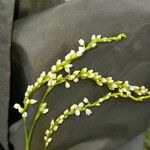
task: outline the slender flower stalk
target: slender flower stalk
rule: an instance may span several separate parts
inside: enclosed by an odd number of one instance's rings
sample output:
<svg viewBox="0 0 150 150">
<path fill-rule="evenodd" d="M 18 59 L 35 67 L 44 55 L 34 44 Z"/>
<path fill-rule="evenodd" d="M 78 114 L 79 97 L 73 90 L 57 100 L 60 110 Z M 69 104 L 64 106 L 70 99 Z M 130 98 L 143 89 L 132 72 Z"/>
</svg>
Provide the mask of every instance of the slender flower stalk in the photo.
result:
<svg viewBox="0 0 150 150">
<path fill-rule="evenodd" d="M 85 98 L 78 104 L 74 104 L 64 111 L 60 116 L 55 119 L 52 119 L 50 123 L 49 127 L 45 132 L 44 140 L 45 144 L 44 146 L 44 150 L 47 150 L 49 143 L 51 143 L 53 138 L 53 134 L 57 131 L 59 127 L 64 121 L 70 117 L 70 116 L 75 115 L 79 117 L 83 111 L 88 116 L 92 114 L 91 108 L 92 108 L 96 107 L 101 106 L 102 103 L 110 99 L 111 98 L 116 98 L 120 97 L 125 98 L 129 98 L 136 101 L 141 101 L 145 99 L 150 99 L 150 94 L 146 96 L 140 96 L 134 97 L 127 93 L 118 92 L 110 93 L 112 92 L 108 93 L 104 96 L 96 100 L 93 101 L 95 102 L 91 102 L 86 98 Z"/>
</svg>

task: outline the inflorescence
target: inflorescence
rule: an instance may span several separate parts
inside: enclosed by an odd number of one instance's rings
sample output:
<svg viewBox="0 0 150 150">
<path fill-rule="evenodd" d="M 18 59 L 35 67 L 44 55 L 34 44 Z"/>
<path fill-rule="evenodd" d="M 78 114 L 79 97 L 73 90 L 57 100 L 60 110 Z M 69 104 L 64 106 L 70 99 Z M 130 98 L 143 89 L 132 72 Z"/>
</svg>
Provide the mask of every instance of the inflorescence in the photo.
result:
<svg viewBox="0 0 150 150">
<path fill-rule="evenodd" d="M 85 112 L 87 116 L 93 114 L 90 108 L 100 106 L 102 102 L 103 102 L 111 98 L 119 98 L 117 97 L 129 98 L 136 101 L 141 101 L 150 98 L 150 91 L 146 87 L 142 86 L 141 87 L 133 85 L 130 85 L 128 81 L 115 81 L 110 77 L 104 77 L 97 72 L 92 71 L 94 70 L 89 70 L 85 68 L 78 70 L 72 71 L 73 66 L 72 61 L 82 56 L 86 51 L 90 50 L 95 47 L 98 43 L 102 43 L 115 41 L 119 41 L 126 38 L 126 34 L 120 34 L 115 37 L 101 37 L 101 35 L 96 36 L 94 35 L 91 37 L 91 41 L 86 45 L 83 39 L 78 40 L 80 45 L 77 51 L 72 50 L 66 55 L 64 60 L 58 59 L 55 65 L 52 66 L 50 71 L 47 74 L 44 70 L 40 76 L 34 84 L 28 86 L 24 96 L 23 107 L 18 103 L 14 105 L 14 108 L 18 110 L 18 112 L 22 115 L 24 126 L 25 137 L 26 143 L 26 150 L 29 150 L 29 147 L 34 128 L 41 114 L 46 114 L 49 110 L 45 101 L 46 98 L 50 91 L 56 86 L 60 84 L 64 84 L 66 88 L 71 88 L 71 81 L 76 83 L 80 80 L 87 79 L 91 79 L 99 86 L 107 85 L 107 87 L 111 91 L 104 96 L 98 99 L 91 103 L 86 97 L 78 104 L 74 104 L 64 111 L 60 116 L 55 119 L 52 119 L 48 129 L 46 130 L 44 138 L 45 145 L 44 149 L 46 150 L 49 144 L 52 140 L 52 136 L 54 132 L 58 129 L 59 125 L 63 123 L 66 118 L 73 115 L 80 116 L 81 112 Z M 28 133 L 26 119 L 28 110 L 30 106 L 37 103 L 37 101 L 39 105 L 35 114 L 31 128 Z M 45 84 L 47 85 L 47 89 L 44 95 L 40 100 L 36 100 L 31 98 L 34 91 L 38 89 Z M 63 70 L 63 68 L 68 75 L 59 74 L 59 71 Z"/>
</svg>

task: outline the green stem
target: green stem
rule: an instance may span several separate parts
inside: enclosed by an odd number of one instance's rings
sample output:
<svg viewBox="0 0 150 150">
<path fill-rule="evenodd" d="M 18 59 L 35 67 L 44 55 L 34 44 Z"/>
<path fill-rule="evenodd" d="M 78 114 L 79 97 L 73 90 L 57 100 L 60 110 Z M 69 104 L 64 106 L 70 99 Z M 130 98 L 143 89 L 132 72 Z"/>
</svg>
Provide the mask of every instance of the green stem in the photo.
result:
<svg viewBox="0 0 150 150">
<path fill-rule="evenodd" d="M 41 114 L 39 114 L 39 109 L 41 105 L 45 100 L 51 89 L 49 88 L 48 88 L 45 93 L 43 97 L 40 102 L 39 106 L 36 112 L 36 114 L 33 120 L 33 122 L 31 128 L 29 132 L 28 141 L 29 146 L 31 142 L 31 136 L 32 138 L 33 132 L 34 130 L 38 120 Z"/>
<path fill-rule="evenodd" d="M 26 123 L 26 119 L 24 117 L 23 120 L 23 126 L 25 139 L 25 146 L 26 148 L 24 149 L 29 150 L 29 145 L 28 136 Z"/>
</svg>

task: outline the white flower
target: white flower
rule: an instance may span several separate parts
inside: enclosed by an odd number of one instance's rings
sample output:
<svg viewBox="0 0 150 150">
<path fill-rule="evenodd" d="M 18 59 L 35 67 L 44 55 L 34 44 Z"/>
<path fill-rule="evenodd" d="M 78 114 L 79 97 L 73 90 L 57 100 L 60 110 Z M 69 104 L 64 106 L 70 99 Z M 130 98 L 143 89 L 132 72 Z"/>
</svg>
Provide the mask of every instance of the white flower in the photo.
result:
<svg viewBox="0 0 150 150">
<path fill-rule="evenodd" d="M 73 50 L 71 50 L 70 53 L 70 55 L 74 55 L 76 52 Z"/>
<path fill-rule="evenodd" d="M 85 97 L 83 100 L 84 103 L 89 103 L 89 100 Z"/>
<path fill-rule="evenodd" d="M 64 112 L 64 115 L 68 113 L 69 111 L 67 108 Z"/>
<path fill-rule="evenodd" d="M 61 63 L 61 59 L 58 59 L 56 63 L 57 66 L 58 64 L 58 67 Z"/>
<path fill-rule="evenodd" d="M 64 115 L 61 115 L 59 118 L 63 120 L 64 119 Z"/>
<path fill-rule="evenodd" d="M 22 115 L 23 118 L 26 118 L 27 116 L 27 112 L 24 112 Z"/>
<path fill-rule="evenodd" d="M 43 77 L 39 77 L 37 80 L 38 83 L 42 83 L 43 79 Z"/>
<path fill-rule="evenodd" d="M 47 136 L 44 136 L 44 140 L 47 141 Z"/>
<path fill-rule="evenodd" d="M 96 106 L 100 106 L 100 103 L 97 103 Z"/>
<path fill-rule="evenodd" d="M 80 45 L 83 46 L 85 45 L 85 43 L 83 39 L 80 39 L 79 42 Z"/>
<path fill-rule="evenodd" d="M 37 103 L 37 100 L 33 99 L 30 99 L 30 104 L 34 104 Z"/>
<path fill-rule="evenodd" d="M 75 78 L 73 81 L 77 83 L 79 80 L 78 78 Z"/>
<path fill-rule="evenodd" d="M 29 85 L 27 88 L 27 92 L 32 92 L 32 88 L 34 87 Z"/>
<path fill-rule="evenodd" d="M 97 35 L 97 38 L 100 39 L 101 37 L 101 35 Z"/>
<path fill-rule="evenodd" d="M 70 73 L 70 68 L 65 68 L 65 71 L 68 73 Z"/>
<path fill-rule="evenodd" d="M 113 83 L 112 86 L 112 88 L 117 88 L 118 87 L 117 84 Z"/>
<path fill-rule="evenodd" d="M 77 54 L 78 57 L 82 56 L 85 50 L 85 48 L 83 47 L 78 47 L 79 51 L 78 49 Z"/>
<path fill-rule="evenodd" d="M 28 99 L 24 102 L 27 104 L 29 104 L 30 100 Z"/>
<path fill-rule="evenodd" d="M 86 115 L 91 115 L 92 113 L 93 112 L 89 109 L 86 109 L 85 111 Z"/>
<path fill-rule="evenodd" d="M 49 80 L 47 85 L 50 86 L 54 86 L 56 84 L 56 80 L 53 80 L 51 79 Z"/>
<path fill-rule="evenodd" d="M 48 138 L 47 142 L 50 143 L 52 140 L 52 138 Z"/>
<path fill-rule="evenodd" d="M 65 71 L 68 73 L 70 73 L 70 68 L 74 66 L 71 64 L 67 64 L 65 67 Z"/>
<path fill-rule="evenodd" d="M 45 109 L 41 112 L 44 114 L 46 114 L 49 110 L 50 109 Z"/>
<path fill-rule="evenodd" d="M 55 124 L 54 119 L 52 119 L 50 125 L 51 123 L 51 127 L 52 126 Z"/>
<path fill-rule="evenodd" d="M 73 104 L 70 108 L 72 110 L 79 108 L 78 107 L 78 105 L 77 104 Z"/>
<path fill-rule="evenodd" d="M 73 76 L 74 74 L 75 76 L 79 74 L 80 72 L 81 71 L 77 70 L 73 72 Z"/>
<path fill-rule="evenodd" d="M 93 43 L 92 45 L 93 49 L 97 44 L 95 43 Z"/>
<path fill-rule="evenodd" d="M 26 90 L 25 95 L 26 98 L 27 96 L 28 98 L 29 94 Z"/>
<path fill-rule="evenodd" d="M 80 116 L 80 110 L 77 109 L 75 112 L 76 117 L 77 116 Z"/>
<path fill-rule="evenodd" d="M 76 77 L 74 75 L 70 75 L 68 78 L 70 80 L 72 80 Z"/>
<path fill-rule="evenodd" d="M 65 56 L 65 60 L 69 60 L 71 56 L 70 53 Z"/>
<path fill-rule="evenodd" d="M 46 130 L 45 134 L 48 135 L 50 134 L 50 131 L 48 130 Z"/>
<path fill-rule="evenodd" d="M 61 119 L 57 122 L 60 124 L 62 124 L 64 120 L 62 119 Z"/>
<path fill-rule="evenodd" d="M 85 50 L 85 47 L 78 47 L 78 50 L 82 52 L 82 54 Z"/>
<path fill-rule="evenodd" d="M 66 88 L 70 88 L 70 86 L 69 82 L 66 82 L 65 85 Z"/>
<path fill-rule="evenodd" d="M 83 101 L 82 103 L 81 101 L 78 105 L 79 108 L 82 108 L 84 105 Z"/>
<path fill-rule="evenodd" d="M 16 109 L 17 109 L 22 106 L 19 105 L 21 104 L 16 103 L 16 105 L 15 103 L 13 107 Z"/>
<path fill-rule="evenodd" d="M 56 126 L 52 129 L 55 131 L 57 131 L 58 127 L 59 126 Z"/>
<path fill-rule="evenodd" d="M 131 92 L 129 91 L 127 91 L 127 95 L 131 95 Z"/>
<path fill-rule="evenodd" d="M 40 76 L 41 77 L 45 77 L 46 76 L 46 72 L 44 71 L 43 71 Z"/>
<path fill-rule="evenodd" d="M 104 83 L 108 82 L 107 81 L 107 79 L 105 78 L 101 78 L 101 81 Z"/>
<path fill-rule="evenodd" d="M 100 103 L 104 101 L 103 97 L 102 99 L 101 97 L 99 100 Z"/>
<path fill-rule="evenodd" d="M 34 86 L 36 87 L 40 84 L 38 82 L 35 82 Z"/>
<path fill-rule="evenodd" d="M 94 40 L 96 39 L 96 36 L 94 35 L 92 35 L 91 39 Z"/>
<path fill-rule="evenodd" d="M 55 72 L 57 69 L 56 65 L 53 65 L 51 68 L 52 72 Z"/>
</svg>

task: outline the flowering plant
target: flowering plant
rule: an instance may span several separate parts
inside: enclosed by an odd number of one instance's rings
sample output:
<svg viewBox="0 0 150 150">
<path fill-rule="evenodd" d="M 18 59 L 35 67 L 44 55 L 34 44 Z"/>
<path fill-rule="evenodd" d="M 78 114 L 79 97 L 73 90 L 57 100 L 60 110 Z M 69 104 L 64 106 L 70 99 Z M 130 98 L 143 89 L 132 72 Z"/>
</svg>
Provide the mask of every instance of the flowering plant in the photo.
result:
<svg viewBox="0 0 150 150">
<path fill-rule="evenodd" d="M 90 42 L 87 45 L 82 38 L 79 41 L 80 46 L 78 47 L 78 51 L 71 50 L 65 57 L 63 61 L 59 59 L 57 60 L 56 64 L 52 66 L 50 71 L 47 74 L 44 70 L 40 76 L 34 84 L 28 86 L 25 94 L 22 107 L 20 104 L 15 104 L 14 107 L 22 116 L 26 146 L 26 150 L 30 150 L 30 145 L 34 129 L 41 115 L 45 114 L 50 110 L 47 107 L 46 98 L 47 96 L 53 88 L 61 84 L 65 84 L 65 88 L 70 88 L 70 82 L 77 82 L 81 80 L 89 79 L 94 81 L 98 86 L 103 86 L 104 84 L 108 87 L 109 91 L 107 94 L 102 97 L 93 101 L 89 100 L 88 98 L 84 97 L 79 104 L 74 104 L 66 109 L 64 112 L 54 119 L 52 119 L 48 126 L 47 130 L 45 131 L 45 135 L 43 138 L 44 145 L 43 150 L 47 150 L 49 145 L 53 138 L 53 134 L 57 131 L 61 124 L 68 118 L 73 115 L 79 116 L 83 111 L 87 116 L 92 114 L 91 107 L 99 107 L 104 102 L 112 98 L 116 98 L 120 97 L 125 98 L 129 98 L 135 101 L 142 101 L 150 98 L 150 91 L 144 86 L 140 86 L 130 85 L 128 81 L 121 81 L 119 80 L 115 81 L 110 77 L 104 77 L 100 74 L 90 69 L 85 68 L 78 70 L 72 71 L 73 66 L 72 61 L 82 56 L 86 52 L 92 49 L 99 43 L 117 41 L 127 38 L 125 34 L 120 34 L 115 37 L 101 37 L 101 35 L 95 36 L 94 34 L 91 38 Z M 34 116 L 33 121 L 29 130 L 27 127 L 27 117 L 28 111 L 31 105 L 38 103 L 39 103 L 38 107 Z M 41 100 L 38 101 L 32 98 L 31 98 L 33 93 L 42 86 L 46 85 L 47 87 L 46 91 Z M 58 73 L 64 69 L 67 74 Z"/>
</svg>

